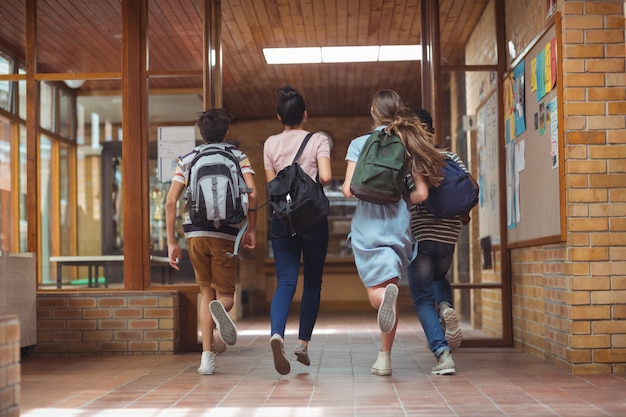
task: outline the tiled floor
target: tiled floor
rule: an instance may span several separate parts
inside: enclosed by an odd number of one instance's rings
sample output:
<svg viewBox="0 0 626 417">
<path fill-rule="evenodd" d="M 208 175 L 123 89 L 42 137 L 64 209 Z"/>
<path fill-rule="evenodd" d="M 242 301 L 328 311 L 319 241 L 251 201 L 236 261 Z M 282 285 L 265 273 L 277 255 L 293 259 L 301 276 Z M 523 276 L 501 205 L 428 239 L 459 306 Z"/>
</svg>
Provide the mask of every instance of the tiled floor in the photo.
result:
<svg viewBox="0 0 626 417">
<path fill-rule="evenodd" d="M 311 367 L 301 365 L 290 352 L 296 340 L 296 322 L 290 321 L 285 346 L 292 363 L 292 372 L 284 377 L 275 372 L 269 346 L 268 323 L 265 317 L 243 320 L 237 323 L 239 334 L 237 344 L 218 356 L 216 374 L 204 377 L 196 372 L 200 357 L 199 353 L 175 355 L 80 357 L 27 357 L 22 360 L 21 417 L 77 416 L 94 417 L 124 416 L 137 417 L 253 416 L 257 417 L 432 416 L 474 416 L 565 417 L 626 416 L 626 375 L 577 376 L 568 374 L 536 358 L 510 348 L 461 348 L 453 354 L 457 371 L 455 376 L 434 376 L 429 373 L 434 362 L 416 317 L 409 315 L 401 316 L 398 334 L 392 356 L 393 376 L 373 376 L 369 369 L 376 358 L 379 340 L 374 312 L 356 314 L 321 314 L 310 348 Z"/>
</svg>

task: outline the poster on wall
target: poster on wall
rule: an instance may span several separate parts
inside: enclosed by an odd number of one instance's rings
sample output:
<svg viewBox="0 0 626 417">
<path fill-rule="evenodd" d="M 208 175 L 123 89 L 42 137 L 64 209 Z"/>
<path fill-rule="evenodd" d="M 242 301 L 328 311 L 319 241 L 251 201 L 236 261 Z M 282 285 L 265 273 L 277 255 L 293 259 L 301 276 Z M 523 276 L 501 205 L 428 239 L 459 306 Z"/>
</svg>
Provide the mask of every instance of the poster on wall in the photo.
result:
<svg viewBox="0 0 626 417">
<path fill-rule="evenodd" d="M 514 87 L 513 91 L 514 99 L 514 109 L 515 131 L 515 136 L 518 136 L 524 132 L 526 128 L 525 119 L 525 89 L 524 62 L 523 60 L 514 68 Z"/>
<path fill-rule="evenodd" d="M 550 123 L 550 153 L 552 164 L 552 169 L 558 168 L 559 164 L 558 132 L 558 101 L 556 96 L 547 105 L 547 111 L 548 119 Z"/>
<path fill-rule="evenodd" d="M 196 130 L 195 126 L 168 126 L 168 127 L 158 127 L 158 174 L 159 180 L 165 182 L 171 180 L 175 172 L 178 158 L 190 152 L 195 146 L 195 134 Z"/>
<path fill-rule="evenodd" d="M 546 73 L 545 68 L 545 49 L 542 49 L 538 54 L 536 58 L 536 72 L 537 84 L 536 97 L 537 101 L 541 100 L 545 96 L 546 92 L 546 83 L 545 79 Z"/>
</svg>

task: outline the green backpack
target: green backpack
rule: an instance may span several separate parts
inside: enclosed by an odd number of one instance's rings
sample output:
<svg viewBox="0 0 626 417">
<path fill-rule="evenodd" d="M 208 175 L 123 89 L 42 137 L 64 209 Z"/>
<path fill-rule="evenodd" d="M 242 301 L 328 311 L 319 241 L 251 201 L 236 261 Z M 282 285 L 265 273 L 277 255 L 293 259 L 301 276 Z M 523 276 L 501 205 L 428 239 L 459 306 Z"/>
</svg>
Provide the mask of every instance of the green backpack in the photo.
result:
<svg viewBox="0 0 626 417">
<path fill-rule="evenodd" d="M 406 152 L 402 140 L 397 136 L 384 130 L 374 130 L 365 143 L 359 155 L 350 185 L 351 193 L 362 200 L 378 204 L 385 204 L 399 201 L 405 190 Z"/>
</svg>

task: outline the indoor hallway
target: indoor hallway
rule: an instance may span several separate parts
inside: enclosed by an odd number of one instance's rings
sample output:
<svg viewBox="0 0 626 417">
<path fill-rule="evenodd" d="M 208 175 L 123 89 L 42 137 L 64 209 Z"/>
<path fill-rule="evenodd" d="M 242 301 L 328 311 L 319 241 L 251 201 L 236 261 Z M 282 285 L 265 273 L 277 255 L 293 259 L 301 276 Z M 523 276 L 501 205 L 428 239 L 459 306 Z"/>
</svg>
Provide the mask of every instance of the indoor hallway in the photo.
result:
<svg viewBox="0 0 626 417">
<path fill-rule="evenodd" d="M 511 348 L 461 348 L 453 354 L 457 372 L 455 376 L 437 376 L 429 374 L 435 358 L 425 346 L 425 338 L 415 314 L 402 314 L 392 356 L 393 376 L 374 376 L 369 370 L 377 355 L 379 337 L 374 311 L 359 313 L 321 313 L 309 350 L 311 366 L 307 367 L 295 361 L 292 350 L 296 340 L 297 323 L 291 318 L 284 347 L 291 362 L 291 373 L 281 377 L 274 369 L 269 344 L 269 321 L 261 316 L 237 322 L 239 333 L 237 344 L 216 357 L 217 369 L 213 376 L 198 375 L 199 353 L 172 355 L 53 357 L 31 356 L 22 359 L 20 415 L 24 417 L 111 417 L 115 416 L 144 417 L 188 417 L 205 416 L 228 417 L 332 417 L 451 416 L 587 417 L 626 416 L 626 374 L 613 374 L 582 376 L 569 374 L 544 361 Z"/>
</svg>

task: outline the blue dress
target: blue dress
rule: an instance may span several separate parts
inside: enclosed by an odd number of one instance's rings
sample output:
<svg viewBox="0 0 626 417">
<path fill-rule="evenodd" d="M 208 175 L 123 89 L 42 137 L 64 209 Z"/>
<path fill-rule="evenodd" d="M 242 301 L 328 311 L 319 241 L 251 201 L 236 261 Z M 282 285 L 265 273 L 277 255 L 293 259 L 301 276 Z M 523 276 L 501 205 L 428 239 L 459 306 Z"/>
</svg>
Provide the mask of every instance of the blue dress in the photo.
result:
<svg viewBox="0 0 626 417">
<path fill-rule="evenodd" d="M 358 273 L 365 287 L 368 288 L 382 283 L 394 277 L 401 277 L 414 256 L 413 245 L 414 240 L 411 233 L 409 208 L 405 199 L 396 202 L 382 205 L 359 200 L 351 224 L 351 231 L 348 237 L 348 245 L 352 248 Z M 363 146 L 369 134 L 354 139 L 350 144 L 345 160 L 356 162 Z"/>
</svg>

